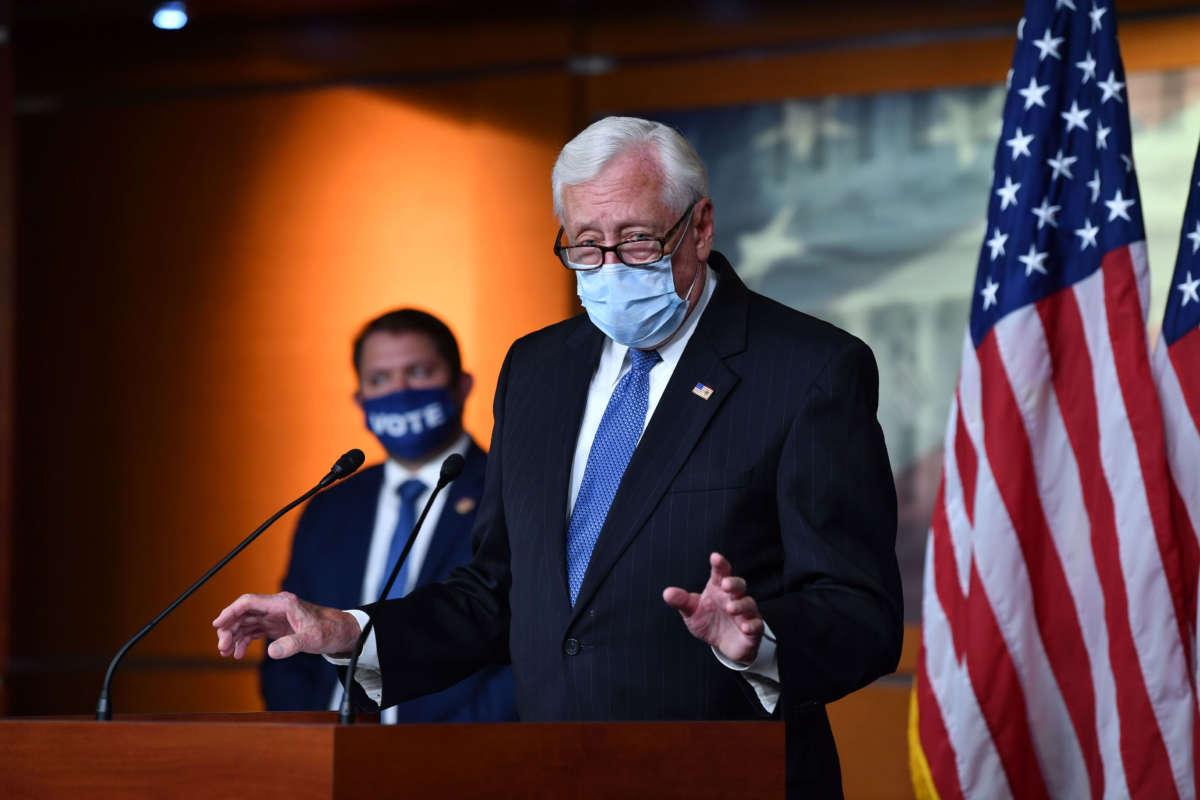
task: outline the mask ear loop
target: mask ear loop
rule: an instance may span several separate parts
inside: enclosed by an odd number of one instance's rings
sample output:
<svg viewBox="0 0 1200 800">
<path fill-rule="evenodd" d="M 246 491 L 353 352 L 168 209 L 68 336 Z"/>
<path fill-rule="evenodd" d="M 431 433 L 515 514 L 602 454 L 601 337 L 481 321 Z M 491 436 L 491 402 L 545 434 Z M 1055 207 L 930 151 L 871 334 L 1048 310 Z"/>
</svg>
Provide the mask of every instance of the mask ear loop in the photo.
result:
<svg viewBox="0 0 1200 800">
<path fill-rule="evenodd" d="M 684 296 L 683 300 L 690 303 L 691 294 L 695 287 L 702 269 L 703 270 L 707 269 L 707 264 L 699 263 L 692 282 Z M 689 315 L 691 311 L 689 307 Z"/>
<path fill-rule="evenodd" d="M 689 214 L 688 219 L 680 233 L 674 249 L 666 258 L 672 259 L 681 244 L 690 226 L 694 213 L 694 207 L 695 203 L 693 203 L 693 213 Z M 707 263 L 699 263 L 692 282 L 684 296 L 683 300 L 690 303 L 691 294 L 694 289 L 702 270 L 707 270 Z M 689 316 L 692 310 L 690 307 L 688 312 Z"/>
</svg>

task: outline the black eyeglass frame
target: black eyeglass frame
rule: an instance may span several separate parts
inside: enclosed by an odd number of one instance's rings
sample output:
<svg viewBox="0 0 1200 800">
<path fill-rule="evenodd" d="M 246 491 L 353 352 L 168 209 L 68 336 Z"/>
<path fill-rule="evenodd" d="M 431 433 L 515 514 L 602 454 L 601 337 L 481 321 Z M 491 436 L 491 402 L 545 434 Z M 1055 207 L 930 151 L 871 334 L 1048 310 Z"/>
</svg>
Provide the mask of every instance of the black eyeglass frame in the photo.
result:
<svg viewBox="0 0 1200 800">
<path fill-rule="evenodd" d="M 623 265 L 634 268 L 646 268 L 667 255 L 673 254 L 674 248 L 670 253 L 666 253 L 666 244 L 683 224 L 689 220 L 695 207 L 701 201 L 695 200 L 686 210 L 677 222 L 661 237 L 650 237 L 626 240 L 610 246 L 598 244 L 586 245 L 563 245 L 561 241 L 565 228 L 561 225 L 555 238 L 554 252 L 564 267 L 573 272 L 591 271 L 602 268 L 605 264 L 605 260 L 607 252 L 613 252 Z M 636 264 L 630 264 L 624 260 L 619 248 L 632 243 L 643 244 L 656 241 L 659 245 L 659 255 L 650 261 Z M 587 247 L 601 250 L 601 262 L 594 267 L 573 267 L 566 257 L 565 251 L 577 247 Z M 674 246 L 678 248 L 678 241 Z"/>
</svg>

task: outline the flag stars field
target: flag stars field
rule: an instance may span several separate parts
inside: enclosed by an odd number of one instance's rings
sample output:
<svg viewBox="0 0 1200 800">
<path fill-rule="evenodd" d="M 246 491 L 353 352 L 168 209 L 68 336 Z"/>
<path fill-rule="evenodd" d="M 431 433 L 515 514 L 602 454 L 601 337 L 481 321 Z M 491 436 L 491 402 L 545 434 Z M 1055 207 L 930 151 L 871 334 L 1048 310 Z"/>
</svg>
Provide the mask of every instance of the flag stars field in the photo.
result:
<svg viewBox="0 0 1200 800">
<path fill-rule="evenodd" d="M 1070 109 L 1064 112 L 1060 112 L 1060 116 L 1067 122 L 1067 133 L 1076 128 L 1087 131 L 1086 117 L 1091 113 L 1091 109 L 1080 109 L 1076 101 L 1073 100 Z"/>
<path fill-rule="evenodd" d="M 993 232 L 992 236 L 986 243 L 991 250 L 991 260 L 995 261 L 997 257 L 1005 255 L 1005 244 L 1008 238 L 1008 234 L 1003 234 L 997 227 Z M 1200 240 L 1200 233 L 1197 233 L 1198 240 Z M 1198 229 L 1200 229 L 1200 223 L 1198 223 Z"/>
<path fill-rule="evenodd" d="M 980 293 L 983 299 L 983 310 L 987 310 L 998 303 L 997 294 L 999 287 L 999 283 L 993 281 L 990 275 Z"/>
<path fill-rule="evenodd" d="M 1049 84 L 1043 85 L 1038 85 L 1034 76 L 1030 76 L 1029 85 L 1025 88 L 1017 91 L 1025 100 L 1024 110 L 1028 111 L 1035 105 L 1045 107 L 1044 97 L 1050 88 Z"/>
<path fill-rule="evenodd" d="M 1099 232 L 1099 227 L 1093 225 L 1090 219 L 1085 218 L 1083 227 L 1075 230 L 1074 232 L 1076 236 L 1080 237 L 1080 251 L 1086 250 L 1090 246 L 1094 247 L 1098 246 L 1097 241 L 1097 235 Z"/>
<path fill-rule="evenodd" d="M 1032 209 L 1031 213 L 1038 218 L 1038 230 L 1041 230 L 1046 224 L 1056 228 L 1058 227 L 1056 216 L 1061 209 L 1061 205 L 1050 205 L 1048 198 L 1043 198 L 1042 203 L 1037 207 Z"/>
<path fill-rule="evenodd" d="M 1131 221 L 1128 211 L 1129 207 L 1135 204 L 1137 200 L 1130 198 L 1128 199 L 1124 198 L 1120 189 L 1118 189 L 1115 194 L 1112 200 L 1104 201 L 1104 203 L 1109 209 L 1109 214 L 1108 221 L 1111 222 L 1118 218 L 1118 217 L 1127 221 Z"/>
<path fill-rule="evenodd" d="M 1185 280 L 1176 287 L 1182 294 L 1181 307 L 1187 306 L 1189 302 L 1194 301 L 1200 304 L 1200 278 L 1193 278 L 1190 269 L 1186 274 Z"/>
<path fill-rule="evenodd" d="M 1076 62 L 1075 66 L 1079 68 L 1082 72 L 1082 83 L 1085 84 L 1090 80 L 1096 78 L 1096 71 L 1097 63 L 1088 49 L 1084 60 Z"/>
<path fill-rule="evenodd" d="M 1195 225 L 1195 230 L 1186 234 L 1186 238 L 1190 240 L 1192 244 L 1192 254 L 1195 255 L 1200 248 L 1200 220 L 1198 220 Z"/>
<path fill-rule="evenodd" d="M 1098 86 L 1102 91 L 1101 103 L 1105 103 L 1113 99 L 1123 103 L 1124 101 L 1120 94 L 1120 90 L 1126 85 L 1122 82 L 1116 81 L 1114 71 L 1110 70 L 1106 81 L 1098 82 Z"/>
<path fill-rule="evenodd" d="M 1022 155 L 1033 157 L 1028 145 L 1034 140 L 1033 134 L 1024 134 L 1020 126 L 1018 126 L 1013 137 L 1006 141 L 1006 145 L 1012 149 L 1011 158 L 1014 162 Z"/>
<path fill-rule="evenodd" d="M 1042 38 L 1033 42 L 1034 46 L 1038 48 L 1039 52 L 1039 61 L 1044 60 L 1047 56 L 1061 60 L 1061 56 L 1058 51 L 1059 46 L 1063 43 L 1063 37 L 1051 37 L 1051 30 L 1047 28 Z"/>
<path fill-rule="evenodd" d="M 1031 243 L 1027 254 L 1018 257 L 1018 260 L 1025 265 L 1025 276 L 1030 278 L 1035 271 L 1043 275 L 1048 274 L 1044 262 L 1048 256 L 1048 252 L 1038 252 L 1036 246 Z"/>
<path fill-rule="evenodd" d="M 1005 181 L 1005 185 L 996 190 L 996 194 L 1000 196 L 1001 200 L 1001 210 L 1005 210 L 1011 205 L 1017 205 L 1017 193 L 1021 187 L 1021 183 L 1013 183 L 1010 176 L 1006 176 Z"/>
<path fill-rule="evenodd" d="M 1069 179 L 1073 179 L 1073 175 L 1069 168 L 1079 159 L 1077 157 L 1065 156 L 1060 148 L 1054 157 L 1047 159 L 1047 163 L 1052 169 L 1051 181 L 1057 180 L 1061 175 L 1065 175 Z"/>
</svg>

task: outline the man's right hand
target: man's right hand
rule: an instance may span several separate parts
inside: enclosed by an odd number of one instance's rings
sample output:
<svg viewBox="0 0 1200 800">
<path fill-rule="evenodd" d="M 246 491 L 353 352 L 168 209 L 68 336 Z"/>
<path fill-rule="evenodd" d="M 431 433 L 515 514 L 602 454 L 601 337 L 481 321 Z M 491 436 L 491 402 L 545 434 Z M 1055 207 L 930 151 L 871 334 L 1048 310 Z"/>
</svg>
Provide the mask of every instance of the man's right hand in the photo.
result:
<svg viewBox="0 0 1200 800">
<path fill-rule="evenodd" d="M 271 595 L 244 594 L 221 611 L 212 624 L 217 629 L 218 649 L 221 655 L 241 659 L 252 641 L 262 638 L 273 639 L 267 651 L 271 659 L 283 659 L 300 652 L 332 655 L 347 654 L 353 650 L 361 631 L 358 622 L 352 615 L 340 610 L 316 605 L 302 600 L 289 591 Z"/>
</svg>

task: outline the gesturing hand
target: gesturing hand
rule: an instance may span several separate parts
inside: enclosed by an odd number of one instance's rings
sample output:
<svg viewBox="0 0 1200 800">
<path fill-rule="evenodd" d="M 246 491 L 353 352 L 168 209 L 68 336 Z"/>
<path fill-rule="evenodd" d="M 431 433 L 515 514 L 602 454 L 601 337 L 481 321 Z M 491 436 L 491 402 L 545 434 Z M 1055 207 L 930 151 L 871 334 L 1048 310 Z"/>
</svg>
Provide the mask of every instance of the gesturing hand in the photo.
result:
<svg viewBox="0 0 1200 800">
<path fill-rule="evenodd" d="M 746 583 L 743 578 L 732 576 L 731 564 L 719 552 L 710 555 L 711 570 L 709 579 L 701 594 L 691 593 L 677 586 L 664 589 L 663 598 L 666 603 L 679 611 L 690 633 L 697 638 L 707 642 L 731 660 L 746 664 L 754 662 L 763 635 L 764 624 L 753 597 L 746 595 Z"/>
<path fill-rule="evenodd" d="M 338 654 L 353 650 L 361 631 L 354 616 L 340 610 L 316 605 L 302 600 L 288 591 L 271 595 L 244 594 L 224 609 L 212 623 L 217 630 L 218 648 L 221 655 L 242 659 L 250 642 L 262 638 L 274 639 L 267 651 L 272 659 L 286 658 L 300 652 L 323 654 Z"/>
</svg>

